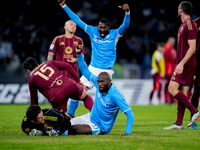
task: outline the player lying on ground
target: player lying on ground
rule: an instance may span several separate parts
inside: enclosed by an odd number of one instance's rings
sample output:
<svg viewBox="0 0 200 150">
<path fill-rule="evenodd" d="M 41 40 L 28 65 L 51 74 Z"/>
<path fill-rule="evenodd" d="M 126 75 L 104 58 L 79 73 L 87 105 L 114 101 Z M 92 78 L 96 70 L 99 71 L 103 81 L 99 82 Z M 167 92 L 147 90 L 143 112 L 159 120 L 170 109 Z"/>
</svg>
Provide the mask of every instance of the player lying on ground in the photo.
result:
<svg viewBox="0 0 200 150">
<path fill-rule="evenodd" d="M 68 135 L 85 134 L 96 135 L 101 134 L 105 134 L 105 133 L 101 131 L 98 127 L 90 121 L 90 115 L 89 113 L 80 117 L 75 118 L 71 118 L 65 113 L 64 112 L 57 109 L 52 108 L 48 109 L 41 109 L 40 106 L 36 105 L 30 105 L 26 112 L 26 115 L 23 120 L 21 126 L 23 132 L 31 136 L 39 136 L 44 135 L 51 136 Z M 127 135 L 125 134 L 120 134 L 123 135 Z"/>
<path fill-rule="evenodd" d="M 21 126 L 23 132 L 29 135 L 34 136 L 46 135 L 51 136 L 67 135 L 84 134 L 92 134 L 92 126 L 91 129 L 89 125 L 75 125 L 71 126 L 70 118 L 64 111 L 52 108 L 48 109 L 41 109 L 40 106 L 36 105 L 30 105 L 26 112 L 26 115 L 23 120 Z"/>
</svg>

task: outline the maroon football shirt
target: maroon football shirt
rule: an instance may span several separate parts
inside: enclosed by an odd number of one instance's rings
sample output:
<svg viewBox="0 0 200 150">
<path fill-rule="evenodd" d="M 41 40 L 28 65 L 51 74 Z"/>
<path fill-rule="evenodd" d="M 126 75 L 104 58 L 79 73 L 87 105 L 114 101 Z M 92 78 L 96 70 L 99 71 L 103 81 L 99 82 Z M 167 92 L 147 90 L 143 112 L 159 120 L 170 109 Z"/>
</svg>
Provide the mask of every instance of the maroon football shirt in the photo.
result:
<svg viewBox="0 0 200 150">
<path fill-rule="evenodd" d="M 28 81 L 31 98 L 31 105 L 35 104 L 38 105 L 38 100 L 37 89 L 39 90 L 41 94 L 42 94 L 51 102 L 57 98 L 60 94 L 63 91 L 68 87 L 76 82 L 80 82 L 80 80 L 79 78 L 72 67 L 68 64 L 60 61 L 48 61 L 44 63 L 43 63 L 31 72 L 30 76 Z M 65 69 L 74 79 L 74 80 L 62 75 L 60 71 Z"/>
<path fill-rule="evenodd" d="M 73 58 L 77 58 L 76 53 L 75 45 L 83 45 L 83 43 L 82 39 L 76 36 L 74 36 L 71 38 L 66 38 L 65 35 L 61 35 L 56 37 L 55 37 L 49 49 L 49 52 L 51 52 L 55 54 L 55 60 L 59 61 L 68 62 L 67 60 Z M 74 69 L 78 76 L 78 64 L 76 63 L 69 63 Z M 66 71 L 61 71 L 62 74 L 66 76 L 68 76 Z M 82 54 L 85 54 L 85 50 L 83 46 L 83 49 Z"/>
<path fill-rule="evenodd" d="M 185 56 L 189 48 L 188 40 L 196 39 L 197 37 L 197 29 L 196 25 L 192 19 L 188 19 L 184 21 L 180 27 L 178 32 L 177 49 L 177 53 L 176 64 L 180 64 L 179 63 Z M 191 82 L 195 72 L 197 63 L 196 62 L 195 54 L 194 53 L 186 63 L 184 66 L 184 69 L 182 73 L 178 75 L 174 74 L 172 75 L 171 80 L 184 85 L 189 86 Z"/>
<path fill-rule="evenodd" d="M 180 27 L 178 33 L 177 53 L 176 64 L 177 64 L 183 59 L 187 52 L 189 48 L 188 40 L 195 39 L 197 39 L 197 28 L 195 23 L 191 18 L 186 20 L 185 20 Z M 189 59 L 185 65 L 186 66 L 194 66 L 196 64 L 195 55 L 194 53 L 190 59 Z"/>
</svg>

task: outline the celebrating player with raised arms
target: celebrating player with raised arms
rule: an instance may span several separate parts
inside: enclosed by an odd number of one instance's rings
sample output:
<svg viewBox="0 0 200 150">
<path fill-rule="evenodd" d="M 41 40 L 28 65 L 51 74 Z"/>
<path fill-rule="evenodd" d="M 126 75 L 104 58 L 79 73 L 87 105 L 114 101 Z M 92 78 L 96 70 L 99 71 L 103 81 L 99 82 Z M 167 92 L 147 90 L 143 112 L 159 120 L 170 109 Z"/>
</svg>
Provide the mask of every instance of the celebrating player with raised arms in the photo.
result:
<svg viewBox="0 0 200 150">
<path fill-rule="evenodd" d="M 124 33 L 128 27 L 129 26 L 130 18 L 130 11 L 129 6 L 128 4 L 124 4 L 118 7 L 122 9 L 125 11 L 125 16 L 122 24 L 119 28 L 115 29 L 110 29 L 110 22 L 109 20 L 105 18 L 101 18 L 99 21 L 97 26 L 92 26 L 85 23 L 73 12 L 71 10 L 65 3 L 65 0 L 58 0 L 58 2 L 62 7 L 71 19 L 89 35 L 91 42 L 92 50 L 91 61 L 89 66 L 89 70 L 95 75 L 97 76 L 98 74 L 102 72 L 106 72 L 112 77 L 113 72 L 112 67 L 114 66 L 116 59 L 116 47 L 119 39 Z M 94 86 L 94 84 L 90 82 L 83 76 L 82 75 L 81 80 L 89 90 L 90 89 Z M 71 103 L 68 112 L 72 113 L 73 115 L 74 111 L 74 110 L 70 111 L 71 107 Z M 73 108 L 71 109 L 73 109 L 77 108 L 73 106 Z M 77 102 L 76 104 L 74 103 L 73 105 L 77 105 Z"/>
</svg>

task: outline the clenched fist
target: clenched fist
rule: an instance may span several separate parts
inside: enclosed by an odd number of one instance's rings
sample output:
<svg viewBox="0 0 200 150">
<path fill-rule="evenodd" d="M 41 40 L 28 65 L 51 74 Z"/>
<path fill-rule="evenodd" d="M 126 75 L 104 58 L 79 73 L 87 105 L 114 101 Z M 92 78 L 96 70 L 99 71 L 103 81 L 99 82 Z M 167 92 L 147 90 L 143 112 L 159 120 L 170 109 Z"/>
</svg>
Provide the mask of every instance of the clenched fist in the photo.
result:
<svg viewBox="0 0 200 150">
<path fill-rule="evenodd" d="M 59 5 L 62 6 L 65 4 L 65 0 L 58 0 Z"/>
</svg>

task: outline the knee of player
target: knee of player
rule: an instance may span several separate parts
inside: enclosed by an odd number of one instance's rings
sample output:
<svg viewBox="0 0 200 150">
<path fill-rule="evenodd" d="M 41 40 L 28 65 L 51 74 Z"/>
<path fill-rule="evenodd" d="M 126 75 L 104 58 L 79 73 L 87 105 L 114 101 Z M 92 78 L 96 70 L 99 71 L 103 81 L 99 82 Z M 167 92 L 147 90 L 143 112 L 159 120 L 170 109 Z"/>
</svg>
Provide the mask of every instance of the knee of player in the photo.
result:
<svg viewBox="0 0 200 150">
<path fill-rule="evenodd" d="M 83 100 L 85 99 L 88 94 L 87 93 L 85 89 L 84 89 L 80 99 Z"/>
<path fill-rule="evenodd" d="M 173 96 L 175 96 L 177 92 L 176 91 L 176 90 L 173 86 L 169 85 L 168 88 L 169 93 Z"/>
</svg>

